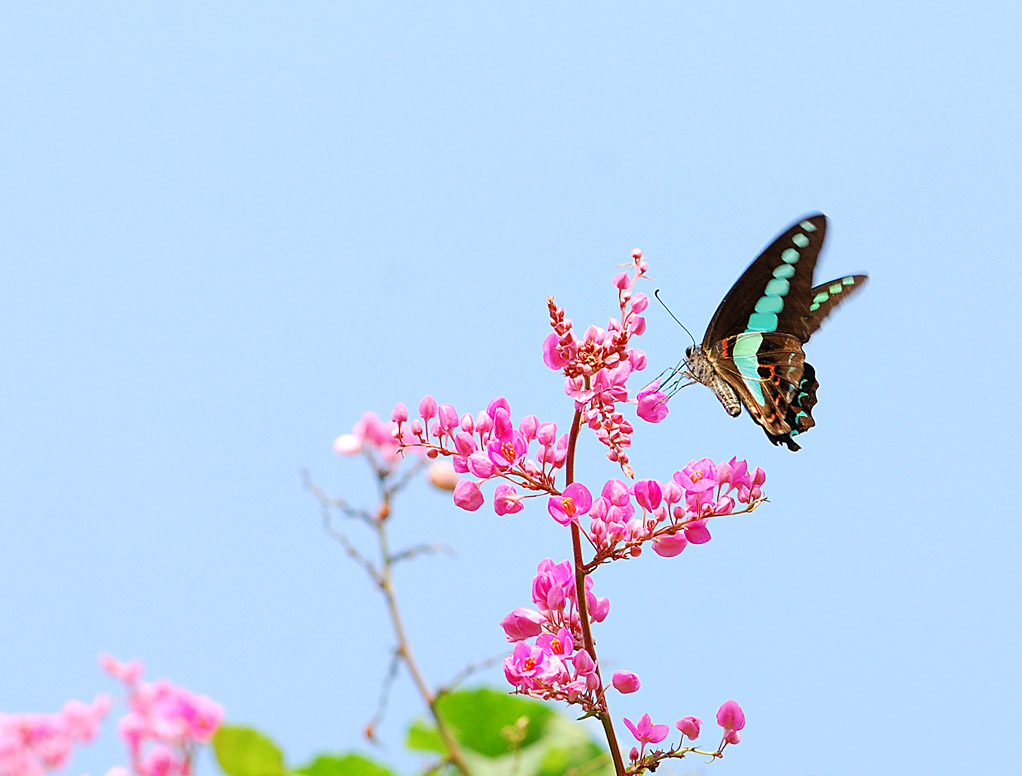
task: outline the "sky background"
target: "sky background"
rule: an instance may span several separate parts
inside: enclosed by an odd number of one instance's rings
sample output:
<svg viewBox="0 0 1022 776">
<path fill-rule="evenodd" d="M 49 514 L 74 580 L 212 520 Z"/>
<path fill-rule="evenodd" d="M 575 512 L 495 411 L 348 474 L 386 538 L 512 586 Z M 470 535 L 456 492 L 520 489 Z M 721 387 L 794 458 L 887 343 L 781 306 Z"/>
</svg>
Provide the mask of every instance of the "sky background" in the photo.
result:
<svg viewBox="0 0 1022 776">
<path fill-rule="evenodd" d="M 66 700 L 119 689 L 96 666 L 99 651 L 146 660 L 149 678 L 166 677 L 223 703 L 230 723 L 257 725 L 278 739 L 294 765 L 321 751 L 366 750 L 359 731 L 372 714 L 392 644 L 382 606 L 364 575 L 322 531 L 317 504 L 302 487 L 302 469 L 331 494 L 371 507 L 374 486 L 363 462 L 334 455 L 330 445 L 362 415 L 430 394 L 470 412 L 505 394 L 517 418 L 529 412 L 568 428 L 572 404 L 540 358 L 551 294 L 581 329 L 615 313 L 614 272 L 640 246 L 668 303 L 698 337 L 728 287 L 772 237 L 801 215 L 820 210 L 832 219 L 818 280 L 868 270 L 870 287 L 841 309 L 806 348 L 821 381 L 815 426 L 797 455 L 772 446 L 749 418 L 729 419 L 709 390 L 696 386 L 675 397 L 665 423 L 637 423 L 632 459 L 638 476 L 664 479 L 692 458 L 745 458 L 767 470 L 768 504 L 751 516 L 718 522 L 713 541 L 670 560 L 650 555 L 600 571 L 595 585 L 613 607 L 597 634 L 603 665 L 637 671 L 643 690 L 613 699 L 614 716 L 707 719 L 724 699 L 738 698 L 749 717 L 742 744 L 710 767 L 694 761 L 685 770 L 717 774 L 1006 773 L 1017 767 L 1019 651 L 1018 256 L 1021 242 L 1020 11 L 1017 3 L 418 4 L 52 3 L 8 4 L 0 31 L 0 322 L 4 335 L 0 459 L 0 711 L 54 711 Z M 512 517 L 454 509 L 449 496 L 417 483 L 394 505 L 394 544 L 445 541 L 459 553 L 404 565 L 395 581 L 426 676 L 442 683 L 468 663 L 507 651 L 498 620 L 528 599 L 536 563 L 570 555 L 569 535 L 538 504 Z M 423 707 L 403 677 L 380 731 L 382 758 L 414 770 L 401 748 L 404 727 Z M 648 310 L 649 377 L 680 359 L 688 338 L 659 307 Z M 126 759 L 110 720 L 101 741 L 82 751 L 66 772 L 98 775 Z M 595 487 L 618 472 L 585 436 L 578 473 Z M 505 687 L 498 669 L 481 679 Z"/>
</svg>

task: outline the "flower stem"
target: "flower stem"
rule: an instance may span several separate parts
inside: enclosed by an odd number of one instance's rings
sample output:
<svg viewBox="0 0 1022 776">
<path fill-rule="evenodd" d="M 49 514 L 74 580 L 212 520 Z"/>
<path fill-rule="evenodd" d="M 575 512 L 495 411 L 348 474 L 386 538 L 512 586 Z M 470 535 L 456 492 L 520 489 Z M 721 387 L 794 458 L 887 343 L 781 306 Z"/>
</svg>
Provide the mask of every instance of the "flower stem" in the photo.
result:
<svg viewBox="0 0 1022 776">
<path fill-rule="evenodd" d="M 599 699 L 600 708 L 598 716 L 603 727 L 617 776 L 624 776 L 626 769 L 623 761 L 606 700 L 603 682 L 591 630 L 585 592 L 585 580 L 586 576 L 582 554 L 581 532 L 577 522 L 570 523 L 571 529 L 577 610 L 583 635 L 584 647 L 594 662 L 601 691 Z M 582 419 L 581 411 L 576 410 L 569 436 L 566 461 L 566 486 L 574 483 L 574 457 Z"/>
<path fill-rule="evenodd" d="M 393 557 L 390 553 L 386 535 L 385 520 L 376 520 L 376 526 L 383 567 L 378 577 L 378 585 L 385 599 L 398 646 L 398 654 L 406 665 L 414 683 L 427 704 L 436 723 L 438 732 L 447 750 L 447 758 L 463 776 L 471 776 L 472 772 L 462 756 L 459 746 L 437 710 L 438 698 L 424 677 L 414 657 L 398 606 L 393 584 Z M 389 513 L 389 499 L 385 499 L 385 503 L 379 514 L 384 515 Z"/>
</svg>

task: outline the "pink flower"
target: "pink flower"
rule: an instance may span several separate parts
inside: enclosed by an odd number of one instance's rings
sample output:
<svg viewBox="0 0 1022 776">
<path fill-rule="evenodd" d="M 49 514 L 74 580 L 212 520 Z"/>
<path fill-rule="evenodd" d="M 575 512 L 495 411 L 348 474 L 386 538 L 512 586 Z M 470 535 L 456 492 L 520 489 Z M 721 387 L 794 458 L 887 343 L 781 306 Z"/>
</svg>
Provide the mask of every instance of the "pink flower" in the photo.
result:
<svg viewBox="0 0 1022 776">
<path fill-rule="evenodd" d="M 530 441 L 536 438 L 539 425 L 539 419 L 534 415 L 527 415 L 519 422 L 519 431 Z"/>
<path fill-rule="evenodd" d="M 519 459 L 524 457 L 529 448 L 523 432 L 515 430 L 512 425 L 501 436 L 486 445 L 486 453 L 492 463 L 499 469 L 507 469 L 514 465 Z M 497 419 L 494 423 L 494 430 L 497 431 Z M 504 416 L 498 413 L 498 418 Z"/>
<path fill-rule="evenodd" d="M 548 651 L 552 654 L 566 660 L 570 659 L 574 652 L 574 639 L 567 629 L 561 628 L 557 634 L 544 633 L 538 636 L 536 640 L 536 646 Z"/>
<path fill-rule="evenodd" d="M 591 620 L 595 622 L 602 622 L 609 613 L 610 601 L 608 597 L 598 598 L 592 595 L 587 592 L 587 604 Z M 587 577 L 587 582 L 591 580 L 591 577 Z"/>
<path fill-rule="evenodd" d="M 651 512 L 654 511 L 660 504 L 662 496 L 662 490 L 660 485 L 656 480 L 650 479 L 637 481 L 633 487 L 636 500 L 644 510 Z"/>
<path fill-rule="evenodd" d="M 518 494 L 514 486 L 507 483 L 500 483 L 495 487 L 494 499 L 493 503 L 496 514 L 502 516 L 506 514 L 513 514 L 521 511 L 525 507 L 521 502 L 521 498 Z"/>
<path fill-rule="evenodd" d="M 683 530 L 685 538 L 692 544 L 702 544 L 710 541 L 711 536 L 704 520 L 698 520 L 686 524 Z"/>
<path fill-rule="evenodd" d="M 682 734 L 682 740 L 686 736 L 693 740 L 697 739 L 700 734 L 701 726 L 702 722 L 700 718 L 692 716 L 687 716 L 675 722 L 676 727 Z"/>
<path fill-rule="evenodd" d="M 669 732 L 669 726 L 665 724 L 653 725 L 649 714 L 644 714 L 637 723 L 633 724 L 629 719 L 624 718 L 624 722 L 635 738 L 644 746 L 648 743 L 656 744 L 665 739 Z"/>
<path fill-rule="evenodd" d="M 625 671 L 615 671 L 612 677 L 612 686 L 623 694 L 633 693 L 639 689 L 641 685 L 640 681 L 637 675 L 631 672 Z"/>
<path fill-rule="evenodd" d="M 552 422 L 546 422 L 539 425 L 536 431 L 536 438 L 539 443 L 545 447 L 550 447 L 556 442 L 557 432 L 556 424 Z"/>
<path fill-rule="evenodd" d="M 460 431 L 455 435 L 454 442 L 454 447 L 458 454 L 466 458 L 478 450 L 478 448 L 474 438 L 470 432 Z"/>
<path fill-rule="evenodd" d="M 419 407 L 419 412 L 422 419 L 427 422 L 435 416 L 437 409 L 437 402 L 432 396 L 427 394 L 420 402 Z"/>
<path fill-rule="evenodd" d="M 717 723 L 724 729 L 722 744 L 738 744 L 742 738 L 739 731 L 744 728 L 746 722 L 744 713 L 740 705 L 735 700 L 728 700 L 721 705 L 716 714 Z"/>
<path fill-rule="evenodd" d="M 468 471 L 480 479 L 487 479 L 493 476 L 496 470 L 488 455 L 480 450 L 471 454 L 467 459 L 466 463 Z"/>
<path fill-rule="evenodd" d="M 642 419 L 652 423 L 658 423 L 665 419 L 669 412 L 667 395 L 654 388 L 640 392 L 637 397 L 637 415 Z"/>
<path fill-rule="evenodd" d="M 537 573 L 532 582 L 532 599 L 542 610 L 551 611 L 558 611 L 563 607 L 566 600 L 573 594 L 575 581 L 571 563 L 567 560 L 557 564 L 548 558 L 538 564 Z"/>
<path fill-rule="evenodd" d="M 577 482 L 567 486 L 560 496 L 551 496 L 548 502 L 548 510 L 551 515 L 559 524 L 566 525 L 576 520 L 579 516 L 586 514 L 592 505 L 592 498 L 590 492 L 583 484 Z"/>
<path fill-rule="evenodd" d="M 708 459 L 702 459 L 697 462 L 690 462 L 680 471 L 674 473 L 673 478 L 688 495 L 701 494 L 714 489 L 717 485 L 714 464 Z"/>
<path fill-rule="evenodd" d="M 199 695 L 190 695 L 182 705 L 182 716 L 188 724 L 188 733 L 193 739 L 205 743 L 210 741 L 222 722 L 224 712 L 222 707 L 207 696 Z"/>
<path fill-rule="evenodd" d="M 486 410 L 487 415 L 491 418 L 496 419 L 497 411 L 501 409 L 510 417 L 510 406 L 506 397 L 500 396 L 491 400 L 488 404 Z"/>
<path fill-rule="evenodd" d="M 136 659 L 128 662 L 122 662 L 107 653 L 102 653 L 99 658 L 100 665 L 106 672 L 115 678 L 129 684 L 136 682 L 140 677 L 144 669 L 142 661 Z"/>
<path fill-rule="evenodd" d="M 534 610 L 523 607 L 518 607 L 506 616 L 500 623 L 509 642 L 515 642 L 534 637 L 542 633 L 542 625 L 548 620 L 545 616 Z"/>
<path fill-rule="evenodd" d="M 628 506 L 630 499 L 630 495 L 628 487 L 623 481 L 616 479 L 610 479 L 605 484 L 601 492 L 602 497 L 606 498 L 612 505 L 620 507 Z"/>
<path fill-rule="evenodd" d="M 653 542 L 653 548 L 654 552 L 663 557 L 674 557 L 680 554 L 689 543 L 682 532 L 671 534 L 663 534 L 657 537 Z"/>
<path fill-rule="evenodd" d="M 459 481 L 454 490 L 454 501 L 456 505 L 468 511 L 476 511 L 484 502 L 484 497 L 478 486 L 474 481 L 467 479 L 463 479 Z"/>
<path fill-rule="evenodd" d="M 760 486 L 765 482 L 766 474 L 761 468 L 757 466 L 754 472 L 750 475 L 748 484 L 739 488 L 739 500 L 746 504 L 754 499 L 760 498 L 762 494 Z"/>
<path fill-rule="evenodd" d="M 585 677 L 593 676 L 595 679 L 596 668 L 596 664 L 589 653 L 585 649 L 581 649 L 573 654 L 572 661 L 573 665 L 578 675 Z"/>
<path fill-rule="evenodd" d="M 392 411 L 391 420 L 396 423 L 405 423 L 408 419 L 408 410 L 404 403 L 398 402 L 394 407 Z"/>
<path fill-rule="evenodd" d="M 173 750 L 162 744 L 154 744 L 137 764 L 137 769 L 141 776 L 177 776 L 185 773 L 185 765 L 182 759 L 177 756 Z"/>
<path fill-rule="evenodd" d="M 505 676 L 512 685 L 524 690 L 531 690 L 547 686 L 561 675 L 564 666 L 552 654 L 538 647 L 531 645 L 524 641 L 519 641 L 504 662 Z"/>
</svg>

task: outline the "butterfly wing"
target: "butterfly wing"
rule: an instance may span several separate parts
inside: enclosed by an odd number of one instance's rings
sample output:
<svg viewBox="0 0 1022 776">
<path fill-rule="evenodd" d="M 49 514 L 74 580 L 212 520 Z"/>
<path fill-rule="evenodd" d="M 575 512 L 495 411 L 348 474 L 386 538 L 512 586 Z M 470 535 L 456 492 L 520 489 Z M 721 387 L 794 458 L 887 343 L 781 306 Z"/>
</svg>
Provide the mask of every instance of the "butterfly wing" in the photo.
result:
<svg viewBox="0 0 1022 776">
<path fill-rule="evenodd" d="M 852 275 L 822 284 L 811 289 L 809 311 L 806 321 L 809 337 L 818 329 L 828 315 L 839 305 L 864 286 L 868 279 L 868 275 Z"/>
<path fill-rule="evenodd" d="M 732 386 L 756 423 L 760 425 L 774 445 L 786 444 L 793 452 L 801 448 L 792 439 L 815 425 L 811 412 L 817 401 L 816 392 L 818 385 L 814 369 L 805 359 L 801 341 L 795 336 L 775 333 L 743 332 L 720 341 L 711 348 L 707 355 L 715 371 Z"/>
<path fill-rule="evenodd" d="M 717 342 L 744 332 L 777 333 L 793 335 L 802 343 L 807 342 L 811 333 L 809 309 L 812 303 L 812 278 L 816 262 L 825 239 L 827 220 L 823 214 L 813 214 L 795 223 L 779 236 L 758 256 L 734 284 L 718 307 L 704 335 L 703 347 L 708 353 Z"/>
</svg>

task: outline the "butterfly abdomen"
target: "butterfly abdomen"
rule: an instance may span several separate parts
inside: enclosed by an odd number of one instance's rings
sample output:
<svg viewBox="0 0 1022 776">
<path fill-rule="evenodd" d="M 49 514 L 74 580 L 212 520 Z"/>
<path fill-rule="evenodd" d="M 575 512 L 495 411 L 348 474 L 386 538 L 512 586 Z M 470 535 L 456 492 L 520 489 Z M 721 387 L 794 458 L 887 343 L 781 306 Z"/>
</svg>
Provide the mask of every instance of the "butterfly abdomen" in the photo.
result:
<svg viewBox="0 0 1022 776">
<path fill-rule="evenodd" d="M 686 349 L 686 371 L 695 380 L 711 388 L 729 415 L 734 416 L 741 414 L 741 401 L 736 391 L 716 371 L 711 362 L 697 345 Z"/>
</svg>

